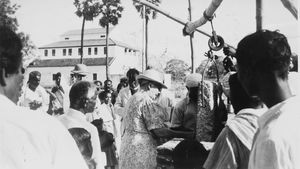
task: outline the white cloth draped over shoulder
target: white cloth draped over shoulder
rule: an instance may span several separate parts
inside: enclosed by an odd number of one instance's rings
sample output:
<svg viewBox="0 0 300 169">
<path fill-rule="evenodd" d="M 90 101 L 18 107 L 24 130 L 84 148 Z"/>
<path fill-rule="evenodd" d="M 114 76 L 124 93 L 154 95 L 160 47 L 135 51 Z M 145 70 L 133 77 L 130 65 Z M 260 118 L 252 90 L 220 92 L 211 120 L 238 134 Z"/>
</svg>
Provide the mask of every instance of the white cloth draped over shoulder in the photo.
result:
<svg viewBox="0 0 300 169">
<path fill-rule="evenodd" d="M 250 150 L 251 150 L 253 138 L 256 132 L 258 127 L 257 120 L 263 113 L 267 111 L 267 109 L 253 109 L 247 108 L 249 109 L 242 109 L 235 117 L 228 121 L 226 125 L 230 128 L 242 143 Z"/>
<path fill-rule="evenodd" d="M 62 124 L 56 119 L 47 114 L 17 106 L 7 98 L 0 94 L 0 103 L 1 107 L 0 116 L 0 168 L 3 169 L 88 169 L 88 168 L 73 138 Z"/>
<path fill-rule="evenodd" d="M 86 120 L 86 116 L 81 112 L 71 108 L 69 108 L 68 112 L 63 115 L 59 116 L 58 118 L 67 129 L 78 127 L 86 129 L 91 135 L 91 141 L 93 150 L 92 159 L 94 159 L 96 161 L 97 165 L 97 169 L 103 169 L 106 164 L 106 157 L 104 153 L 101 150 L 99 135 L 96 127 L 94 126 Z"/>
</svg>

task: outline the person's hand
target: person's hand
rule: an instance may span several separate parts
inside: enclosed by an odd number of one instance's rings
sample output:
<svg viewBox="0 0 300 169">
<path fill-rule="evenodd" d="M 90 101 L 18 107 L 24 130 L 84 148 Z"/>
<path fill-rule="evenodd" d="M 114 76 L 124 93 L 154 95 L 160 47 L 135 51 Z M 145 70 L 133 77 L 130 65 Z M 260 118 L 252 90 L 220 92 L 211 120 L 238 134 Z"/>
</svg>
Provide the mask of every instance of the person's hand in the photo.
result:
<svg viewBox="0 0 300 169">
<path fill-rule="evenodd" d="M 30 109 L 32 110 L 36 110 L 43 105 L 42 104 L 42 103 L 38 101 L 34 100 L 33 102 L 29 103 Z"/>
<path fill-rule="evenodd" d="M 194 31 L 194 24 L 191 22 L 187 22 L 184 27 L 182 31 L 183 31 L 183 35 L 185 36 L 190 35 L 193 37 Z"/>
</svg>

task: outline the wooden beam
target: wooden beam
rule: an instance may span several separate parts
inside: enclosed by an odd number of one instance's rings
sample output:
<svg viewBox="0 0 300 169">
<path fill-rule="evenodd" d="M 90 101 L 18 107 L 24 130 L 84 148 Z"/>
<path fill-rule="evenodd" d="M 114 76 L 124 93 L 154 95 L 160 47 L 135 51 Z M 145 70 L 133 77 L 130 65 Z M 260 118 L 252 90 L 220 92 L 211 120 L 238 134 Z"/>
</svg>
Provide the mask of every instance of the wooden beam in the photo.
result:
<svg viewBox="0 0 300 169">
<path fill-rule="evenodd" d="M 185 25 L 188 21 L 182 19 L 174 16 L 169 13 L 168 12 L 153 4 L 147 1 L 143 0 L 132 0 L 134 1 L 149 7 L 154 10 L 162 14 L 171 19 L 180 24 Z M 197 28 L 195 31 L 196 32 L 200 33 L 210 38 L 212 35 Z M 235 49 L 236 48 L 230 45 L 225 43 L 225 46 L 228 46 Z"/>
</svg>

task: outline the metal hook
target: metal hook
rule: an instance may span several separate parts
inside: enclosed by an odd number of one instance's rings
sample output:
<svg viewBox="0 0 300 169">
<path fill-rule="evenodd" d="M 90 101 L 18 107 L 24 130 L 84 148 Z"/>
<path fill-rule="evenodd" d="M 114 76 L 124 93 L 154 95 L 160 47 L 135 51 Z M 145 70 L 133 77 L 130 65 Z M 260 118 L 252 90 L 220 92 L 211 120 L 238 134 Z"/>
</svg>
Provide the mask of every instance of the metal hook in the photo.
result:
<svg viewBox="0 0 300 169">
<path fill-rule="evenodd" d="M 214 29 L 212 20 L 210 20 L 212 31 L 212 35 L 208 42 L 208 45 L 211 50 L 217 51 L 221 50 L 224 46 L 224 40 L 221 36 L 217 35 L 216 31 Z"/>
</svg>

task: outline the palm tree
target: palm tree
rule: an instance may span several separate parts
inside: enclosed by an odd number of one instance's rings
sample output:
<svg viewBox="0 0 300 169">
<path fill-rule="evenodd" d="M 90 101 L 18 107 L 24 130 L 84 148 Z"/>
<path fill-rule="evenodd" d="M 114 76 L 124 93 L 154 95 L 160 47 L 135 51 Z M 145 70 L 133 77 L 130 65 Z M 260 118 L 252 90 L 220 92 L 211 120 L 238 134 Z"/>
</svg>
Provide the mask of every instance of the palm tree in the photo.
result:
<svg viewBox="0 0 300 169">
<path fill-rule="evenodd" d="M 157 13 L 156 11 L 151 9 L 152 8 L 147 7 L 143 7 L 143 5 L 139 3 L 135 2 L 133 2 L 134 5 L 137 10 L 140 14 L 140 15 L 144 20 L 145 18 L 145 66 L 147 70 L 148 62 L 148 23 L 150 18 L 155 19 L 156 19 Z M 161 3 L 161 0 L 146 0 L 149 2 L 157 6 Z"/>
<path fill-rule="evenodd" d="M 115 25 L 117 25 L 119 20 L 120 17 L 121 19 L 123 8 L 121 5 L 121 4 L 120 0 L 102 0 L 102 4 L 100 6 L 101 11 L 100 13 L 102 16 L 100 20 L 99 21 L 100 26 L 105 27 L 106 29 L 106 79 L 109 79 L 109 67 L 108 63 L 109 49 L 109 26 L 110 24 Z"/>
<path fill-rule="evenodd" d="M 84 33 L 85 21 L 91 21 L 96 17 L 99 15 L 100 9 L 100 5 L 98 1 L 99 0 L 74 0 L 74 4 L 76 8 L 77 9 L 75 13 L 78 17 L 82 17 L 83 21 L 82 20 L 81 38 L 81 50 L 80 54 L 81 56 L 80 63 L 84 62 L 83 61 L 83 45 Z"/>
</svg>

